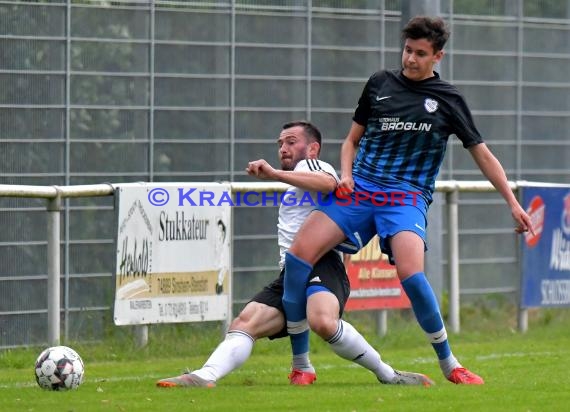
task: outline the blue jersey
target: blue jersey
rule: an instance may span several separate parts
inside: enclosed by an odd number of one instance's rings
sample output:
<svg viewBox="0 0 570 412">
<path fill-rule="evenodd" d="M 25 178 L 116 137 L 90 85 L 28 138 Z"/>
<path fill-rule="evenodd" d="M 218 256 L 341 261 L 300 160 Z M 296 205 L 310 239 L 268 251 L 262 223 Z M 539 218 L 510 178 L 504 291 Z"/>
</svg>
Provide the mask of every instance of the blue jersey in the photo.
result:
<svg viewBox="0 0 570 412">
<path fill-rule="evenodd" d="M 462 142 L 465 148 L 478 144 L 483 141 L 474 124 L 472 117 L 463 97 L 455 87 L 439 78 L 438 74 L 422 81 L 414 81 L 407 79 L 399 70 L 378 72 L 372 75 L 365 86 L 352 119 L 365 128 L 353 166 L 353 176 L 359 177 L 379 186 L 408 191 L 421 192 L 427 203 L 431 203 L 436 178 L 443 160 L 449 135 L 455 134 Z"/>
</svg>

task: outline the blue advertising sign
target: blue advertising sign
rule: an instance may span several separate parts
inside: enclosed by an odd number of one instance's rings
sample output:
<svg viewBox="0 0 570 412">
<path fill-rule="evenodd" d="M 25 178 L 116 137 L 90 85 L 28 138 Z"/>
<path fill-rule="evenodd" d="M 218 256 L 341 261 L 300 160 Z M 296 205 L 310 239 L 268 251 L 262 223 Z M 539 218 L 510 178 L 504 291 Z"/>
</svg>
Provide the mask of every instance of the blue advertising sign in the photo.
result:
<svg viewBox="0 0 570 412">
<path fill-rule="evenodd" d="M 536 234 L 526 233 L 522 243 L 521 266 L 521 307 L 559 307 L 570 306 L 570 186 L 555 185 L 555 187 L 547 186 L 530 186 L 522 188 L 522 205 L 530 216 Z"/>
</svg>

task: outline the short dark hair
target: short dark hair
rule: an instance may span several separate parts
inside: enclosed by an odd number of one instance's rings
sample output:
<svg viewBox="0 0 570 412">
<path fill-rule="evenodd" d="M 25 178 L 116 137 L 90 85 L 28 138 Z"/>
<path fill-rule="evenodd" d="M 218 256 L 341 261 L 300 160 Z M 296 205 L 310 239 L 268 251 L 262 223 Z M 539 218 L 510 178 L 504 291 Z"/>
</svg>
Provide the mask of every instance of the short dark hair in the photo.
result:
<svg viewBox="0 0 570 412">
<path fill-rule="evenodd" d="M 304 120 L 298 120 L 286 123 L 282 126 L 282 130 L 285 130 L 294 127 L 298 126 L 302 127 L 306 136 L 310 142 L 317 142 L 322 147 L 322 138 L 321 133 L 315 125 L 308 121 Z"/>
<path fill-rule="evenodd" d="M 442 50 L 448 39 L 450 34 L 443 19 L 439 17 L 419 16 L 410 19 L 402 31 L 402 40 L 410 39 L 414 40 L 423 39 L 427 39 L 432 45 L 435 53 Z"/>
</svg>

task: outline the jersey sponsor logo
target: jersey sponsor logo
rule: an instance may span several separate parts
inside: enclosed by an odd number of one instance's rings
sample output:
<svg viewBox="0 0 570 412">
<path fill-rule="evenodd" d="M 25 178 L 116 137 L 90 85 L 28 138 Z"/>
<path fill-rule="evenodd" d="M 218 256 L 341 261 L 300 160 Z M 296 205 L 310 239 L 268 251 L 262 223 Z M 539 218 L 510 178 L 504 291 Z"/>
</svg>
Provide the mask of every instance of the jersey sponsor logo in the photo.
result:
<svg viewBox="0 0 570 412">
<path fill-rule="evenodd" d="M 388 99 L 392 96 L 387 96 L 379 97 L 381 96 L 376 96 L 376 101 L 381 101 L 387 99 Z"/>
<path fill-rule="evenodd" d="M 321 280 L 319 276 L 316 276 L 312 278 L 312 280 L 311 278 L 309 282 L 311 283 L 316 282 L 321 282 Z"/>
<path fill-rule="evenodd" d="M 415 131 L 430 131 L 432 124 L 427 123 L 405 122 L 383 122 L 381 125 L 381 131 L 391 131 L 393 130 L 397 131 L 401 130 L 410 131 L 410 130 Z"/>
<path fill-rule="evenodd" d="M 428 113 L 434 113 L 438 108 L 438 102 L 435 100 L 430 98 L 426 98 L 424 102 L 424 107 Z"/>
</svg>

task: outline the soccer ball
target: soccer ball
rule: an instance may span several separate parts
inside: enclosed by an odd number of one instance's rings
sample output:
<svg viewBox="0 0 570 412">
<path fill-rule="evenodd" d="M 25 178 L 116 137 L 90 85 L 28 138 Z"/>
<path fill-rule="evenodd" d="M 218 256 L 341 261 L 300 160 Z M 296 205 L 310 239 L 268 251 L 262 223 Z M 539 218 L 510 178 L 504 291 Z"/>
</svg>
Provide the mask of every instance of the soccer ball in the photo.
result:
<svg viewBox="0 0 570 412">
<path fill-rule="evenodd" d="M 83 380 L 84 366 L 82 359 L 77 352 L 70 348 L 65 346 L 56 346 L 45 349 L 38 357 L 35 363 L 35 375 L 38 385 L 43 389 L 56 391 L 63 390 L 77 389 Z"/>
</svg>

